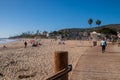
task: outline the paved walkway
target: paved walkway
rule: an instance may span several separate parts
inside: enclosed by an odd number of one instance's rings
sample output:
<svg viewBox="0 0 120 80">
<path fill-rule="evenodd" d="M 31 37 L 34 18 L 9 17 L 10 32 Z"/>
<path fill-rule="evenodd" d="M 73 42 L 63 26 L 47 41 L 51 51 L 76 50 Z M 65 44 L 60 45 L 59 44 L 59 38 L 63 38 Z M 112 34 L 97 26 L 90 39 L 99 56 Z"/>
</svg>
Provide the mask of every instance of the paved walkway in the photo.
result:
<svg viewBox="0 0 120 80">
<path fill-rule="evenodd" d="M 97 46 L 98 47 L 93 47 L 87 51 L 86 52 L 85 54 L 81 56 L 78 62 L 75 67 L 75 69 L 73 69 L 72 74 L 70 78 L 70 80 L 120 80 L 120 47 L 115 46 L 111 45 L 110 44 L 107 48 L 107 49 L 105 53 L 101 53 L 101 47 Z"/>
</svg>

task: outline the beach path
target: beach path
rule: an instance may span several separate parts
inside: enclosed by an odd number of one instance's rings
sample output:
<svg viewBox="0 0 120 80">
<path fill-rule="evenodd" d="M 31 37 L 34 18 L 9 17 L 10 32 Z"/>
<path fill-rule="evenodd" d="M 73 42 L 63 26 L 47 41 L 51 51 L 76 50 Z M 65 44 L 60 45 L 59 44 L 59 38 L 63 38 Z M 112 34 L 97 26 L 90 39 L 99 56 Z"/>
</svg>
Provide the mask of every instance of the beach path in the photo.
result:
<svg viewBox="0 0 120 80">
<path fill-rule="evenodd" d="M 91 48 L 84 54 L 80 57 L 75 67 L 72 72 L 71 77 L 70 75 L 70 80 L 120 80 L 120 47 L 119 47 L 115 45 L 108 45 L 106 49 L 106 52 L 104 53 L 101 52 L 101 47 L 99 46 L 93 47 Z"/>
</svg>

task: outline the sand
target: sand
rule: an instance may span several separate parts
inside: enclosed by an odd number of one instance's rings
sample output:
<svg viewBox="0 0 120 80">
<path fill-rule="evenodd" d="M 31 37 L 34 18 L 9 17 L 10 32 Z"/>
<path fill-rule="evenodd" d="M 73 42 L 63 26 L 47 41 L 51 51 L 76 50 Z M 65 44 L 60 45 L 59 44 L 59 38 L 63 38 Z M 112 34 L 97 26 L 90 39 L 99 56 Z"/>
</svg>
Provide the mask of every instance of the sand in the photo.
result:
<svg viewBox="0 0 120 80">
<path fill-rule="evenodd" d="M 8 48 L 3 48 L 3 44 L 0 44 L 0 80 L 44 80 L 54 74 L 54 52 L 57 51 L 68 51 L 69 59 L 69 64 L 71 64 L 73 65 L 73 69 L 76 64 L 79 57 L 83 54 L 90 48 L 91 44 L 91 42 L 89 41 L 70 40 L 65 41 L 65 45 L 63 44 L 58 45 L 57 41 L 52 41 L 49 39 L 42 39 L 41 42 L 42 45 L 37 47 L 32 47 L 29 39 L 27 39 L 28 44 L 27 48 L 24 48 L 24 41 L 22 40 L 16 42 L 12 42 L 4 45 L 8 46 L 6 47 Z M 24 75 L 27 77 L 22 77 L 20 76 Z"/>
</svg>

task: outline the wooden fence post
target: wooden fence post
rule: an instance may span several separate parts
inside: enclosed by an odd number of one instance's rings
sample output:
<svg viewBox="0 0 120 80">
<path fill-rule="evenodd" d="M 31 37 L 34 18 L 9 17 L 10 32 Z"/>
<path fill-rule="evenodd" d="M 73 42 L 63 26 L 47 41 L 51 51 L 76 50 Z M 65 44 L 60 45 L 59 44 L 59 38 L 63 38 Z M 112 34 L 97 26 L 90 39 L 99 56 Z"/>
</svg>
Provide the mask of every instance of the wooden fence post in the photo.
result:
<svg viewBox="0 0 120 80">
<path fill-rule="evenodd" d="M 68 68 L 68 52 L 66 51 L 55 51 L 54 58 L 55 65 L 54 72 L 56 73 L 63 69 Z M 68 74 L 65 74 L 64 76 L 59 79 L 61 80 L 68 80 Z"/>
</svg>

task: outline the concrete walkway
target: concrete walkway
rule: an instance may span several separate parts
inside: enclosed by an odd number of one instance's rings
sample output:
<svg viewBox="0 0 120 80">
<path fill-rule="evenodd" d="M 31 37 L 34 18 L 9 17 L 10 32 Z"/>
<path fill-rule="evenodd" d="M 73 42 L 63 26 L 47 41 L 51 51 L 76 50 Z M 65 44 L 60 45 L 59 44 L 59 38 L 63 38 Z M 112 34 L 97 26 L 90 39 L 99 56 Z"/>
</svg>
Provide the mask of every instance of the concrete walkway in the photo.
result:
<svg viewBox="0 0 120 80">
<path fill-rule="evenodd" d="M 101 47 L 99 46 L 93 47 L 88 50 L 88 52 L 87 50 L 85 54 L 81 56 L 78 62 L 72 72 L 72 74 L 70 78 L 70 80 L 120 80 L 120 47 L 118 47 L 114 45 L 108 45 L 105 53 L 102 53 L 101 51 Z"/>
</svg>

